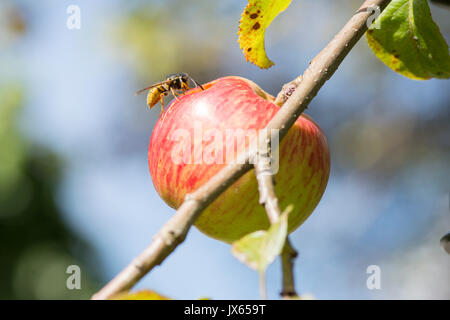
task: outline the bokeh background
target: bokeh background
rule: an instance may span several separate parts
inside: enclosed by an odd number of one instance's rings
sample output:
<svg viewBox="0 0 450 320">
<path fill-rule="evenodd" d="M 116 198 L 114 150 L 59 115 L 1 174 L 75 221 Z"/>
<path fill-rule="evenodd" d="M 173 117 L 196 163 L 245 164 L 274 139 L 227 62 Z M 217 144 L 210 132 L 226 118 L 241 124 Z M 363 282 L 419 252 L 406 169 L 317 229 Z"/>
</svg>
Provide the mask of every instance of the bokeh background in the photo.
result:
<svg viewBox="0 0 450 320">
<path fill-rule="evenodd" d="M 0 9 L 0 299 L 86 299 L 115 275 L 150 242 L 151 238 L 174 212 L 156 194 L 146 165 L 148 142 L 159 113 L 159 107 L 148 111 L 144 96 L 133 96 L 136 90 L 163 79 L 166 74 L 185 71 L 202 83 L 225 75 L 238 75 L 254 80 L 270 93 L 276 94 L 284 83 L 299 75 L 359 6 L 359 0 L 297 0 L 277 18 L 267 32 L 266 45 L 269 57 L 277 64 L 266 72 L 246 62 L 237 43 L 238 22 L 246 1 L 226 0 L 106 1 L 70 0 L 23 1 L 1 0 Z M 310 218 L 291 237 L 300 254 L 295 269 L 298 292 L 322 299 L 383 299 L 450 298 L 450 258 L 439 245 L 439 238 L 450 230 L 449 196 L 450 122 L 450 83 L 444 80 L 413 81 L 396 74 L 376 59 L 363 38 L 314 100 L 307 111 L 323 128 L 329 140 L 332 163 L 329 185 L 320 204 Z M 177 299 L 208 297 L 215 299 L 258 299 L 258 275 L 231 256 L 229 246 L 204 236 L 194 228 L 184 243 L 159 267 L 141 281 L 136 288 L 147 288 Z M 267 271 L 268 298 L 280 298 L 280 264 L 277 260 Z M 433 4 L 431 13 L 450 43 L 450 8 Z M 66 267 L 72 264 L 80 265 L 82 273 L 82 290 L 67 290 L 66 285 Z M 77 4 L 81 10 L 81 30 L 69 30 L 66 26 L 68 5 Z M 378 265 L 381 269 L 381 290 L 367 290 L 368 265 Z"/>
</svg>

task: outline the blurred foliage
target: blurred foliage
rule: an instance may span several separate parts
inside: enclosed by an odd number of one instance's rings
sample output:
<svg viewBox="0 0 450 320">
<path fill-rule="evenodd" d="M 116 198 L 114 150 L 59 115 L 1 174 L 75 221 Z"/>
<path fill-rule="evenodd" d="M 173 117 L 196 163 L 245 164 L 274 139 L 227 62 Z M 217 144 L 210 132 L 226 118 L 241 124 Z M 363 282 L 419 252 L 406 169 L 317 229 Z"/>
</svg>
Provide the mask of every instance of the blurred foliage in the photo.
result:
<svg viewBox="0 0 450 320">
<path fill-rule="evenodd" d="M 88 299 L 97 283 L 85 261 L 94 261 L 90 248 L 69 229 L 65 222 L 55 200 L 61 178 L 63 165 L 59 156 L 43 147 L 31 144 L 20 132 L 19 127 L 21 110 L 25 100 L 21 84 L 14 83 L 0 72 L 0 244 L 0 299 Z M 27 31 L 27 24 L 22 11 L 10 1 L 0 2 L 0 47 L 12 48 Z M 65 282 L 69 276 L 66 272 L 68 265 L 77 265 L 81 267 L 81 290 L 68 290 Z"/>
<path fill-rule="evenodd" d="M 0 46 L 5 46 L 11 43 L 26 31 L 27 26 L 26 21 L 21 11 L 9 1 L 4 1 L 0 3 Z"/>
<path fill-rule="evenodd" d="M 377 117 L 366 117 L 356 114 L 345 121 L 337 127 L 335 133 L 332 137 L 332 144 L 335 150 L 335 159 L 342 169 L 363 172 L 372 173 L 372 182 L 377 183 L 392 179 L 403 170 L 408 170 L 412 167 L 422 164 L 430 164 L 436 161 L 446 162 L 450 161 L 449 136 L 450 129 L 449 110 L 442 108 L 437 115 L 426 120 L 422 119 L 411 113 L 400 113 L 396 115 L 380 113 Z"/>
<path fill-rule="evenodd" d="M 196 1 L 176 1 L 170 0 L 161 4 L 156 2 L 142 4 L 119 17 L 109 32 L 118 44 L 118 48 L 135 68 L 138 76 L 146 84 L 163 80 L 167 74 L 179 72 L 187 72 L 196 79 L 208 78 L 208 75 L 219 70 L 221 62 L 225 57 L 225 49 L 223 43 L 220 39 L 222 31 L 230 26 L 222 16 L 217 13 L 218 7 L 212 3 L 208 3 Z M 201 17 L 206 17 L 210 23 L 207 29 L 198 28 L 202 25 L 195 22 Z"/>
<path fill-rule="evenodd" d="M 0 93 L 0 95 L 2 106 L 0 110 L 0 144 L 2 147 L 2 151 L 0 154 L 0 203 L 5 203 L 14 191 L 16 190 L 21 178 L 21 168 L 24 156 L 24 145 L 18 135 L 14 133 L 14 123 L 16 122 L 17 110 L 22 98 L 20 90 L 16 87 L 4 87 Z"/>
<path fill-rule="evenodd" d="M 92 259 L 88 247 L 69 230 L 55 201 L 55 196 L 61 176 L 62 164 L 57 155 L 43 148 L 29 145 L 18 132 L 17 126 L 22 97 L 21 89 L 16 86 L 4 86 L 0 92 L 0 256 L 0 299 L 72 299 L 89 298 L 93 291 L 94 282 L 83 262 L 86 257 Z M 67 290 L 66 281 L 69 275 L 65 273 L 67 267 L 75 264 L 81 267 L 81 290 Z"/>
<path fill-rule="evenodd" d="M 19 87 L 3 87 L 0 94 L 0 169 L 0 299 L 57 299 L 88 298 L 92 292 L 93 283 L 87 272 L 82 274 L 82 290 L 67 290 L 66 285 L 66 269 L 70 264 L 82 265 L 82 261 L 72 256 L 75 250 L 85 255 L 90 251 L 65 225 L 54 199 L 60 178 L 62 166 L 60 159 L 54 154 L 42 148 L 28 145 L 16 128 L 22 97 Z"/>
<path fill-rule="evenodd" d="M 169 298 L 158 293 L 154 291 L 148 290 L 142 290 L 135 292 L 123 293 L 116 296 L 111 299 L 112 300 L 171 300 L 171 298 Z"/>
</svg>

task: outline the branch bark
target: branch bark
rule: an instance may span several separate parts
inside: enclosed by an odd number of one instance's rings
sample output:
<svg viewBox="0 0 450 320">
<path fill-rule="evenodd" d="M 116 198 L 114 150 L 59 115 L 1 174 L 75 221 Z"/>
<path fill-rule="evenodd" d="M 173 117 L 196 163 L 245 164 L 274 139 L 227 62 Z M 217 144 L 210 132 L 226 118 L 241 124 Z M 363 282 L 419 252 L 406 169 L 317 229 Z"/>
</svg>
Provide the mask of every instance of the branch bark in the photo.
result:
<svg viewBox="0 0 450 320">
<path fill-rule="evenodd" d="M 270 131 L 262 130 L 258 140 L 258 148 L 254 159 L 252 159 L 252 163 L 254 163 L 255 174 L 258 184 L 259 196 L 260 194 L 259 203 L 265 207 L 270 223 L 273 224 L 277 222 L 281 214 L 281 211 L 278 205 L 278 200 L 275 193 L 274 185 L 275 181 L 271 164 L 272 163 L 271 154 L 271 135 Z"/>
<path fill-rule="evenodd" d="M 107 299 L 121 292 L 129 289 L 146 274 L 165 259 L 185 238 L 190 228 L 202 211 L 241 176 L 253 168 L 250 162 L 252 155 L 246 150 L 239 155 L 236 162 L 228 165 L 201 187 L 191 194 L 186 195 L 185 200 L 172 218 L 165 224 L 154 238 L 149 246 L 122 271 L 102 289 L 91 298 L 95 299 Z M 332 76 L 346 56 L 365 32 L 367 28 L 366 22 L 371 14 L 367 9 L 373 6 L 378 6 L 383 10 L 391 0 L 366 0 L 361 7 L 334 38 L 312 61 L 290 97 L 288 97 L 280 110 L 268 124 L 266 128 L 269 133 L 272 129 L 279 130 L 280 140 L 284 137 L 288 131 L 327 80 Z M 264 137 L 260 135 L 258 139 Z"/>
<path fill-rule="evenodd" d="M 253 160 L 256 178 L 258 183 L 258 187 L 260 196 L 259 203 L 264 206 L 271 224 L 277 223 L 281 214 L 274 186 L 275 184 L 274 174 L 271 165 L 271 151 L 272 147 L 270 143 L 272 140 L 269 136 L 268 132 L 266 132 L 266 139 L 258 141 L 259 143 L 257 158 Z M 288 299 L 297 296 L 294 279 L 294 258 L 298 255 L 291 245 L 287 238 L 281 255 L 282 269 L 282 274 L 283 278 L 282 282 L 283 288 L 281 293 L 282 299 Z"/>
<path fill-rule="evenodd" d="M 294 275 L 294 263 L 295 259 L 298 255 L 297 251 L 293 248 L 288 238 L 281 254 L 282 274 L 283 279 L 282 280 L 282 286 L 283 284 L 281 295 L 283 299 L 289 299 L 294 298 L 298 296 L 296 292 L 295 286 Z"/>
</svg>

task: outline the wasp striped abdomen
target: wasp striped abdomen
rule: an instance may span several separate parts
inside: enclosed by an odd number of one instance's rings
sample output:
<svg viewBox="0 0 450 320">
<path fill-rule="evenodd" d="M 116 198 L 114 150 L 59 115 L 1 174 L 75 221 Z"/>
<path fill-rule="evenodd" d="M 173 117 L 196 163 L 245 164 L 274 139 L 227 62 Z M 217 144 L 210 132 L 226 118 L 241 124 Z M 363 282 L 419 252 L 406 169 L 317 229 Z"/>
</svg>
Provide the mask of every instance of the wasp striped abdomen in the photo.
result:
<svg viewBox="0 0 450 320">
<path fill-rule="evenodd" d="M 162 85 L 150 89 L 147 96 L 147 104 L 149 108 L 150 108 L 154 107 L 157 103 L 161 101 L 162 107 L 163 109 L 163 97 L 168 94 L 169 89 L 167 85 Z"/>
</svg>

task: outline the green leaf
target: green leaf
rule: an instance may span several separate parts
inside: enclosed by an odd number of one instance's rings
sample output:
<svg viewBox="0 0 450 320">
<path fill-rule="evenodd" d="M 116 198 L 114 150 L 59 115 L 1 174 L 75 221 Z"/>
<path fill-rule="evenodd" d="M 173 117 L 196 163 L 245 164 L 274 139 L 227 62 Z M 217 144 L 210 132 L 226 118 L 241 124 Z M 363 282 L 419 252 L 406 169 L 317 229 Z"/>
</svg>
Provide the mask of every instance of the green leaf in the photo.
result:
<svg viewBox="0 0 450 320">
<path fill-rule="evenodd" d="M 150 290 L 140 290 L 142 291 L 132 292 L 122 293 L 117 295 L 110 299 L 113 300 L 171 300 L 170 298 L 166 297 L 155 292 Z"/>
<path fill-rule="evenodd" d="M 276 16 L 287 8 L 291 2 L 291 0 L 249 0 L 247 6 L 242 14 L 238 31 L 240 48 L 242 49 L 246 59 L 261 68 L 268 68 L 275 64 L 266 56 L 264 41 L 266 28 L 268 27 Z"/>
<path fill-rule="evenodd" d="M 263 273 L 269 264 L 273 262 L 278 255 L 280 255 L 287 237 L 288 223 L 288 216 L 293 206 L 289 206 L 280 217 L 279 221 L 271 225 L 267 231 L 260 230 L 247 235 L 233 243 L 232 248 L 232 254 L 239 260 L 251 268 Z"/>
<path fill-rule="evenodd" d="M 260 270 L 261 250 L 263 243 L 265 237 L 268 232 L 261 230 L 260 231 L 256 231 L 247 235 L 233 243 L 232 248 L 232 253 L 237 259 L 245 264 L 249 267 L 256 270 Z"/>
<path fill-rule="evenodd" d="M 424 80 L 432 78 L 450 78 L 450 61 L 449 48 L 438 27 L 432 19 L 430 9 L 427 0 L 393 0 L 369 29 L 366 34 L 368 43 L 376 56 L 390 68 L 408 78 L 419 80 Z"/>
</svg>

